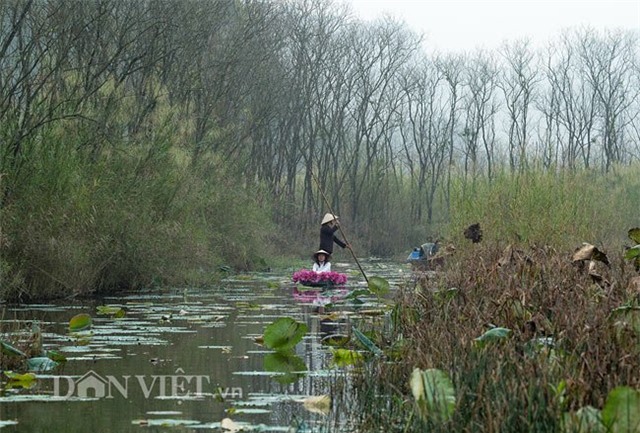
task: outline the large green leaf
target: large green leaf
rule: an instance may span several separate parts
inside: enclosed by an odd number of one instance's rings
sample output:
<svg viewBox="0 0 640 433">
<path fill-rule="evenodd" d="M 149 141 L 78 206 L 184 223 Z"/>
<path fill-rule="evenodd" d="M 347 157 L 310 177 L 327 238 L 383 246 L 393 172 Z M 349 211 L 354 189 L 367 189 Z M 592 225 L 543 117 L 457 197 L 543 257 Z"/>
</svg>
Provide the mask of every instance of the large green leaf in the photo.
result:
<svg viewBox="0 0 640 433">
<path fill-rule="evenodd" d="M 114 317 L 115 318 L 121 318 L 125 316 L 125 311 L 123 308 L 116 306 L 112 306 L 102 305 L 96 307 L 97 313 L 97 314 L 102 315 L 109 315 Z"/>
<path fill-rule="evenodd" d="M 36 358 L 31 358 L 27 360 L 27 367 L 29 371 L 42 372 L 48 371 L 52 370 L 60 364 L 58 362 L 54 361 L 47 357 L 34 357 Z"/>
<path fill-rule="evenodd" d="M 635 242 L 636 244 L 640 244 L 640 228 L 636 227 L 629 230 L 628 233 L 629 238 Z"/>
<path fill-rule="evenodd" d="M 412 373 L 410 380 L 410 385 L 413 396 L 420 410 L 420 414 L 425 418 L 430 417 L 434 417 L 441 421 L 446 421 L 450 419 L 454 412 L 456 403 L 455 392 L 452 382 L 446 373 L 437 369 L 432 369 L 422 370 L 416 367 Z"/>
<path fill-rule="evenodd" d="M 27 357 L 27 355 L 22 351 L 16 348 L 8 343 L 4 341 L 0 340 L 0 349 L 2 353 L 3 354 L 8 356 L 17 357 Z"/>
<path fill-rule="evenodd" d="M 640 257 L 640 245 L 637 245 L 625 251 L 624 258 L 628 260 L 629 260 Z"/>
<path fill-rule="evenodd" d="M 604 424 L 611 433 L 636 433 L 640 432 L 640 392 L 630 387 L 621 386 L 613 389 L 608 396 L 602 412 L 602 420 Z"/>
<path fill-rule="evenodd" d="M 353 333 L 362 344 L 366 348 L 377 356 L 379 356 L 383 354 L 382 350 L 375 345 L 372 341 L 356 328 L 354 326 L 352 329 Z"/>
<path fill-rule="evenodd" d="M 373 276 L 368 278 L 368 287 L 370 291 L 379 296 L 383 296 L 384 294 L 388 293 L 390 285 L 388 281 L 381 277 Z"/>
<path fill-rule="evenodd" d="M 264 335 L 264 343 L 266 347 L 278 351 L 285 351 L 294 347 L 303 337 L 306 333 L 308 328 L 306 324 L 298 322 L 291 318 L 287 317 L 282 317 L 277 319 L 265 328 Z"/>
<path fill-rule="evenodd" d="M 565 413 L 563 419 L 564 431 L 579 433 L 605 433 L 606 430 L 601 418 L 601 414 L 599 410 L 591 406 L 586 406 L 579 409 L 578 411 L 570 413 Z"/>
<path fill-rule="evenodd" d="M 347 349 L 339 348 L 331 351 L 333 356 L 332 364 L 341 367 L 343 367 L 351 365 L 355 365 L 363 360 L 363 357 L 361 353 Z"/>
<path fill-rule="evenodd" d="M 89 329 L 91 326 L 92 321 L 91 316 L 85 313 L 77 315 L 70 319 L 69 326 L 70 331 L 75 332 L 83 331 Z"/>
<path fill-rule="evenodd" d="M 511 332 L 509 328 L 496 327 L 487 331 L 482 335 L 478 337 L 474 340 L 478 348 L 484 348 L 488 343 L 495 342 L 505 340 Z"/>
</svg>

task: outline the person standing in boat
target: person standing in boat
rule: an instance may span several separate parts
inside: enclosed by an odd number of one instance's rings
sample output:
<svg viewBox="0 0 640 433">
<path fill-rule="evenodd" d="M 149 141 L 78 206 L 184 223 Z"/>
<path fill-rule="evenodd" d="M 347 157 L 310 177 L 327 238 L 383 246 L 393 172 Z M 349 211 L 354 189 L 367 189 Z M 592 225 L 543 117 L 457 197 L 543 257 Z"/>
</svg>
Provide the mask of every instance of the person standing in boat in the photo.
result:
<svg viewBox="0 0 640 433">
<path fill-rule="evenodd" d="M 325 250 L 330 256 L 333 252 L 333 246 L 334 242 L 340 246 L 341 248 L 350 247 L 349 245 L 337 237 L 335 233 L 338 229 L 338 216 L 331 213 L 326 213 L 323 218 L 321 223 L 320 238 L 320 243 L 319 250 Z"/>
<path fill-rule="evenodd" d="M 320 249 L 313 255 L 313 261 L 314 261 L 312 270 L 319 273 L 324 272 L 330 272 L 331 270 L 330 255 L 327 251 Z"/>
</svg>

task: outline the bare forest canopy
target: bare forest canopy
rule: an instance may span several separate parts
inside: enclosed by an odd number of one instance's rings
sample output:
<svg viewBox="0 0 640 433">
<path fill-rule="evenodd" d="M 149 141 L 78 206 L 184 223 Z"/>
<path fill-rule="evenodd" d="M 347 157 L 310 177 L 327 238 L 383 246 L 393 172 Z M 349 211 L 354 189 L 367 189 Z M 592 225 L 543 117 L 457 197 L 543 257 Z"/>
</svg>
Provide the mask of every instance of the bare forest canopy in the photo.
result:
<svg viewBox="0 0 640 433">
<path fill-rule="evenodd" d="M 395 253 L 449 219 L 454 190 L 506 174 L 591 170 L 606 174 L 620 166 L 637 164 L 640 154 L 640 67 L 639 32 L 574 29 L 553 37 L 545 49 L 535 49 L 526 41 L 512 41 L 496 52 L 477 51 L 465 54 L 430 53 L 418 35 L 388 17 L 369 24 L 358 20 L 340 3 L 321 0 L 284 1 L 86 0 L 7 0 L 0 3 L 0 196 L 4 229 L 1 235 L 4 276 L 21 285 L 35 275 L 69 289 L 71 276 L 61 276 L 49 261 L 88 260 L 94 270 L 80 278 L 88 287 L 130 285 L 133 274 L 142 281 L 182 255 L 144 264 L 144 276 L 130 268 L 146 254 L 131 246 L 153 235 L 195 251 L 203 263 L 210 261 L 210 249 L 219 261 L 246 264 L 254 259 L 264 232 L 284 227 L 295 240 L 298 233 L 315 233 L 319 218 L 327 209 L 319 188 L 330 197 L 332 207 L 369 253 Z M 122 275 L 113 279 L 113 247 L 119 256 L 136 258 L 120 264 Z M 86 245 L 80 233 L 101 232 Z M 80 244 L 62 254 L 59 244 Z M 146 253 L 162 249 L 154 243 L 143 248 Z M 79 260 L 90 251 L 97 257 Z M 315 246 L 315 238 L 301 247 Z"/>
</svg>

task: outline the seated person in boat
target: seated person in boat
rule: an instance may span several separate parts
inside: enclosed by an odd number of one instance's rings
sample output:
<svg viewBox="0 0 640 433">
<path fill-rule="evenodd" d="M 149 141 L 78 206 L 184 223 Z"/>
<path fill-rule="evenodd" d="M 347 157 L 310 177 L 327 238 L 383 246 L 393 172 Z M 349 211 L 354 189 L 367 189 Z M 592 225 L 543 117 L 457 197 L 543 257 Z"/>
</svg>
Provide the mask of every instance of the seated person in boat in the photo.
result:
<svg viewBox="0 0 640 433">
<path fill-rule="evenodd" d="M 313 261 L 314 261 L 312 270 L 315 272 L 330 272 L 331 270 L 330 255 L 327 251 L 320 249 L 313 255 Z"/>
</svg>

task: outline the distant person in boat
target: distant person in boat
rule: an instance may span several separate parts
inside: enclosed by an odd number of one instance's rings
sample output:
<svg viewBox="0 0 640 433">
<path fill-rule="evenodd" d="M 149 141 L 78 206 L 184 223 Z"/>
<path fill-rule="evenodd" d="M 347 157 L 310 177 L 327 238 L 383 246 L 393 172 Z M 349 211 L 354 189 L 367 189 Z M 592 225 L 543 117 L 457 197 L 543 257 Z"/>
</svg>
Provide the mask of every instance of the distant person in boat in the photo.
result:
<svg viewBox="0 0 640 433">
<path fill-rule="evenodd" d="M 338 229 L 338 216 L 330 213 L 326 213 L 323 218 L 321 223 L 320 238 L 320 243 L 319 250 L 325 250 L 330 256 L 333 252 L 333 246 L 334 242 L 340 246 L 341 248 L 350 247 L 349 245 L 337 237 L 335 233 Z"/>
<path fill-rule="evenodd" d="M 313 254 L 313 259 L 314 261 L 312 270 L 319 273 L 322 272 L 331 272 L 330 254 L 326 251 L 322 249 Z"/>
</svg>

